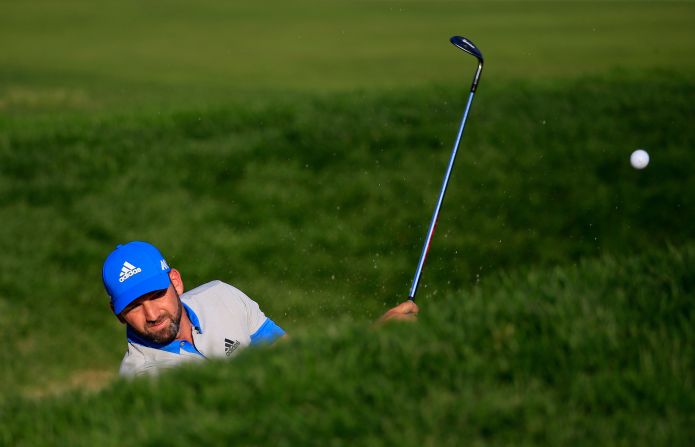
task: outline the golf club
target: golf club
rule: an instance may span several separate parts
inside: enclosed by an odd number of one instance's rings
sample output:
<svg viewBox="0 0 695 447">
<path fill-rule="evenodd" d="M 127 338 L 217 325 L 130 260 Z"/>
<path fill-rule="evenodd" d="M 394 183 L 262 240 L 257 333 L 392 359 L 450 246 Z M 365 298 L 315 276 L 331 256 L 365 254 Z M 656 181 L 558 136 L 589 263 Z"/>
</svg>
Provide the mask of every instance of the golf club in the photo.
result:
<svg viewBox="0 0 695 447">
<path fill-rule="evenodd" d="M 435 209 L 430 224 L 422 250 L 415 274 L 409 294 L 409 300 L 413 301 L 418 287 L 424 265 L 430 246 L 433 234 L 435 230 L 443 201 L 449 181 L 458 149 L 470 108 L 479 81 L 483 66 L 483 55 L 475 45 L 469 40 L 460 36 L 455 36 L 450 39 L 452 44 L 469 54 L 475 56 L 478 61 L 478 66 L 471 85 L 470 92 L 463 116 L 453 148 Z"/>
</svg>

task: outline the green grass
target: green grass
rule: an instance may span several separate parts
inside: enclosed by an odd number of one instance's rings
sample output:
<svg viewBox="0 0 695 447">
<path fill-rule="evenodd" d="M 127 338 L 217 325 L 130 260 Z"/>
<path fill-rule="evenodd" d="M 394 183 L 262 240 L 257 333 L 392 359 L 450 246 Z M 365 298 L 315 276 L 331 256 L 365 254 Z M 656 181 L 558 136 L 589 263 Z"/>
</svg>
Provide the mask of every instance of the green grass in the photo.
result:
<svg viewBox="0 0 695 447">
<path fill-rule="evenodd" d="M 691 245 L 648 252 L 636 257 L 604 257 L 568 266 L 491 276 L 473 288 L 428 302 L 418 323 L 368 329 L 362 324 L 330 324 L 296 335 L 291 341 L 266 349 L 246 350 L 237 360 L 184 368 L 153 381 L 116 382 L 98 394 L 76 393 L 37 401 L 22 399 L 0 406 L 5 425 L 0 430 L 0 439 L 7 445 L 155 445 L 227 444 L 240 445 L 490 445 L 688 445 L 693 436 L 695 345 L 693 294 L 695 290 L 695 247 Z"/>
<path fill-rule="evenodd" d="M 169 442 L 168 431 L 183 429 L 175 442 L 324 445 L 354 438 L 361 444 L 560 444 L 685 445 L 693 436 L 692 267 L 695 212 L 693 162 L 695 103 L 694 2 L 478 2 L 414 1 L 214 3 L 72 2 L 31 2 L 0 4 L 0 332 L 8 339 L 0 356 L 0 444 L 123 444 L 127 434 L 138 444 Z M 103 258 L 118 242 L 145 239 L 159 246 L 191 287 L 216 278 L 230 282 L 258 300 L 264 310 L 294 336 L 291 342 L 272 350 L 249 351 L 236 361 L 176 372 L 154 384 L 113 382 L 125 345 L 123 328 L 110 313 L 99 275 Z M 453 33 L 471 37 L 485 53 L 486 64 L 418 296 L 424 315 L 417 325 L 366 331 L 365 326 L 407 293 L 467 93 L 475 62 L 446 42 Z M 629 154 L 637 147 L 648 149 L 653 162 L 642 172 L 628 166 Z"/>
<path fill-rule="evenodd" d="M 374 96 L 335 95 L 307 101 L 269 104 L 255 109 L 229 108 L 66 122 L 55 128 L 9 131 L 0 149 L 0 163 L 4 168 L 0 197 L 4 253 L 0 283 L 4 296 L 0 324 L 18 340 L 1 354 L 6 389 L 43 387 L 42 383 L 67 382 L 75 371 L 115 369 L 123 346 L 122 331 L 109 313 L 99 277 L 102 258 L 119 242 L 138 238 L 155 242 L 182 272 L 188 287 L 217 278 L 233 283 L 261 302 L 266 312 L 291 331 L 338 318 L 370 319 L 406 294 L 449 151 L 465 91 L 440 88 Z M 531 83 L 498 84 L 480 92 L 420 290 L 424 302 L 436 301 L 439 294 L 468 286 L 492 272 L 536 265 L 566 264 L 603 253 L 633 253 L 669 242 L 676 245 L 692 240 L 694 176 L 688 166 L 695 137 L 691 129 L 693 85 L 672 74 L 648 78 L 653 90 L 628 77 L 583 79 L 546 87 Z M 630 168 L 627 160 L 634 147 L 645 147 L 652 153 L 652 165 L 641 173 Z"/>
<path fill-rule="evenodd" d="M 0 40 L 4 45 L 0 57 L 0 112 L 85 110 L 103 112 L 145 107 L 156 110 L 164 105 L 226 103 L 238 97 L 248 100 L 271 93 L 341 91 L 359 89 L 379 92 L 393 88 L 411 88 L 430 84 L 467 85 L 475 62 L 447 42 L 450 36 L 461 33 L 473 39 L 486 55 L 485 83 L 522 78 L 548 79 L 600 74 L 617 68 L 639 71 L 655 67 L 695 74 L 695 36 L 691 26 L 695 19 L 694 2 L 602 1 L 381 1 L 217 2 L 206 0 L 192 6 L 189 2 L 87 1 L 60 2 L 42 1 L 4 3 L 0 12 Z"/>
</svg>

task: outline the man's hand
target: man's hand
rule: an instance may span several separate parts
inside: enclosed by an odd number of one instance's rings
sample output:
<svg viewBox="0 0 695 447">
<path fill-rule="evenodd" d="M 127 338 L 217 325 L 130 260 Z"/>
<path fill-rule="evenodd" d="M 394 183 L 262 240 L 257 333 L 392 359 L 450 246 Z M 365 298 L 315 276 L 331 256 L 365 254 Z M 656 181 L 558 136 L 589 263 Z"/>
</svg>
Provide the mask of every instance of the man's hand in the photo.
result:
<svg viewBox="0 0 695 447">
<path fill-rule="evenodd" d="M 377 324 L 380 324 L 390 320 L 411 321 L 416 321 L 419 310 L 418 306 L 413 301 L 409 300 L 400 304 L 386 312 L 386 313 L 377 320 Z"/>
</svg>

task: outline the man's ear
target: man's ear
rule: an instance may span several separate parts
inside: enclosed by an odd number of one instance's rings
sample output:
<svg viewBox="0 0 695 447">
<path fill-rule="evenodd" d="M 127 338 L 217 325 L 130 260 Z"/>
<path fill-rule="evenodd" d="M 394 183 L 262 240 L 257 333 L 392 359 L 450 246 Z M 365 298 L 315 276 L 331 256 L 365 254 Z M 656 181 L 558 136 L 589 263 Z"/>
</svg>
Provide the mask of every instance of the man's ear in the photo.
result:
<svg viewBox="0 0 695 447">
<path fill-rule="evenodd" d="M 126 324 L 126 322 L 124 318 L 119 314 L 115 316 L 119 319 L 118 320 L 123 324 Z M 111 309 L 111 311 L 115 313 L 115 310 L 112 302 L 109 302 L 109 305 Z"/>
<path fill-rule="evenodd" d="M 184 285 L 179 271 L 173 268 L 171 268 L 169 272 L 169 277 L 173 286 L 178 294 L 180 295 L 184 293 Z"/>
</svg>

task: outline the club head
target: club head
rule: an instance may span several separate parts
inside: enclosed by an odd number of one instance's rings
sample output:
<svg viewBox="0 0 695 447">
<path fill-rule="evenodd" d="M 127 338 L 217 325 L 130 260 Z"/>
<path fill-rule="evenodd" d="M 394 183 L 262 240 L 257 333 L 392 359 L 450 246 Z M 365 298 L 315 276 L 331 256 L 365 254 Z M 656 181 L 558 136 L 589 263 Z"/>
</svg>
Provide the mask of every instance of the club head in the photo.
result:
<svg viewBox="0 0 695 447">
<path fill-rule="evenodd" d="M 467 53 L 472 55 L 476 57 L 482 65 L 483 60 L 483 56 L 479 49 L 469 40 L 463 37 L 459 36 L 454 36 L 450 38 L 451 43 Z"/>
</svg>

